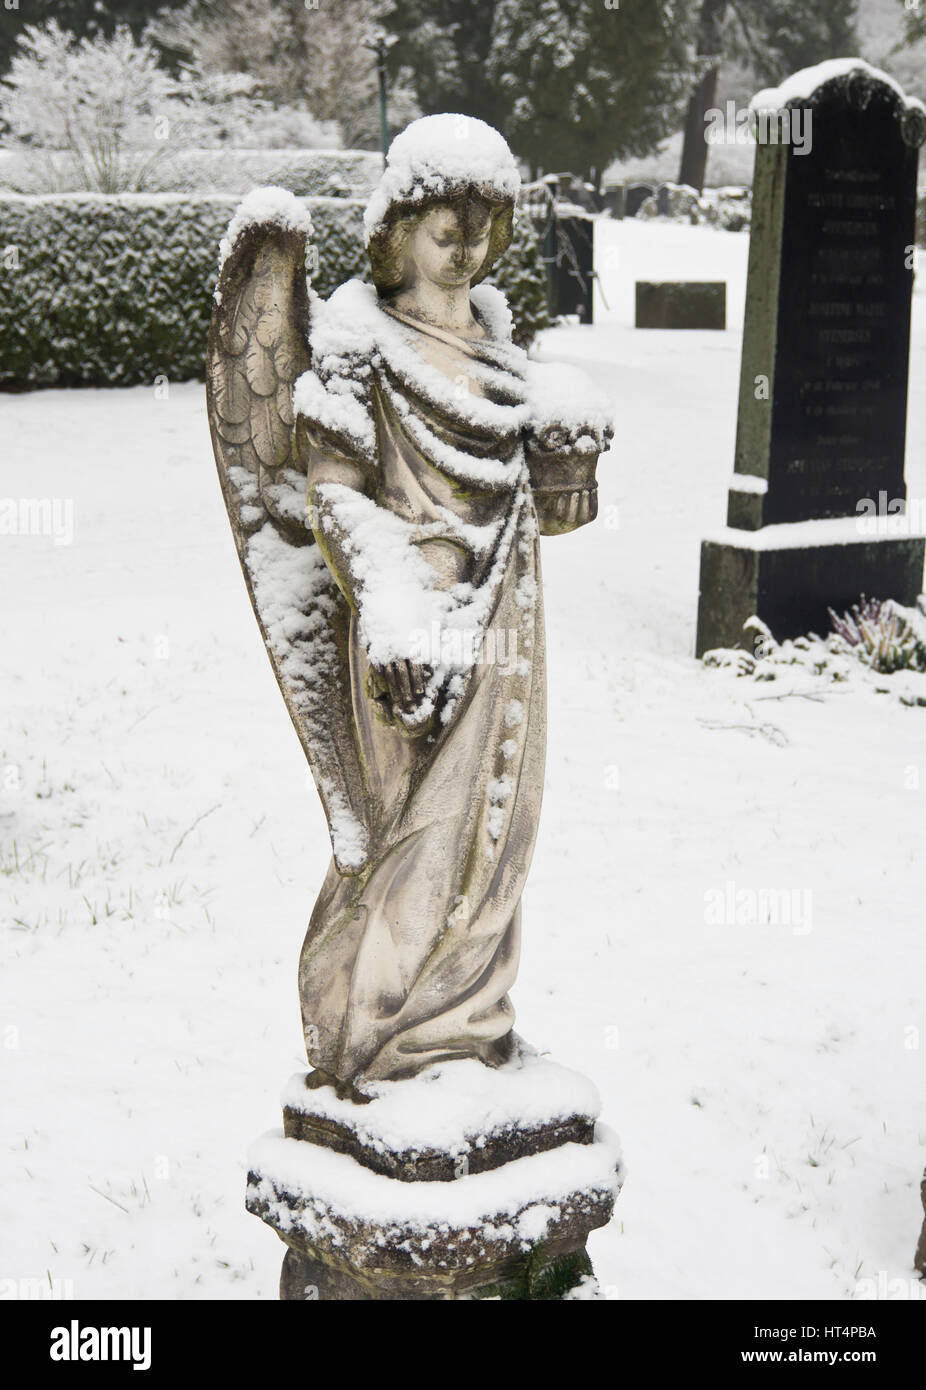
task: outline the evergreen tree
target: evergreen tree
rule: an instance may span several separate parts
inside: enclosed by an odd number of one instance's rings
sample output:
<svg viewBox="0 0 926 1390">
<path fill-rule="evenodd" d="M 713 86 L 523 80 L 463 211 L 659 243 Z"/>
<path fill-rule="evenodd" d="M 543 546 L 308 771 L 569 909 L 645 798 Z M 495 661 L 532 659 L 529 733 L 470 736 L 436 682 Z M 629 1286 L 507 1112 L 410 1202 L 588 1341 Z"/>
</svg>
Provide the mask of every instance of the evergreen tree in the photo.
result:
<svg viewBox="0 0 926 1390">
<path fill-rule="evenodd" d="M 550 325 L 546 286 L 547 281 L 542 249 L 537 233 L 526 211 L 520 210 L 515 217 L 511 244 L 505 255 L 493 269 L 487 281 L 503 291 L 507 297 L 513 320 L 512 337 L 517 344 L 527 349 L 541 331 Z"/>
<path fill-rule="evenodd" d="M 730 52 L 746 60 L 759 82 L 776 84 L 796 71 L 829 58 L 853 56 L 858 47 L 857 22 L 858 0 L 805 0 L 797 6 L 790 0 L 730 0 L 729 17 Z"/>
<path fill-rule="evenodd" d="M 183 0 L 19 0 L 18 8 L 3 7 L 0 11 L 0 76 L 8 70 L 20 38 L 27 27 L 40 27 L 53 20 L 63 30 L 81 38 L 112 37 L 119 26 L 127 27 L 136 39 L 140 39 L 146 26 L 159 10 L 177 7 Z"/>
<path fill-rule="evenodd" d="M 575 171 L 598 183 L 607 164 L 620 155 L 645 154 L 676 126 L 690 88 L 693 5 L 690 0 L 618 0 L 591 4 L 588 0 L 487 0 L 475 8 L 470 0 L 400 0 L 383 19 L 397 40 L 390 59 L 410 69 L 418 102 L 424 111 L 457 110 L 483 119 L 503 130 L 515 152 L 537 171 Z"/>
<path fill-rule="evenodd" d="M 804 0 L 797 6 L 793 0 L 700 0 L 698 23 L 698 50 L 706 65 L 689 103 L 679 181 L 702 191 L 707 159 L 704 116 L 714 103 L 719 72 L 724 57 L 746 62 L 758 85 L 774 85 L 792 73 L 828 58 L 852 56 L 857 47 L 856 27 L 858 0 Z"/>
<path fill-rule="evenodd" d="M 390 67 L 394 73 L 400 63 L 412 69 L 415 94 L 423 112 L 428 115 L 451 111 L 478 117 L 501 129 L 510 104 L 488 79 L 488 64 L 495 40 L 499 0 L 480 0 L 477 10 L 472 0 L 396 0 L 383 17 L 384 26 L 399 40 L 390 55 Z"/>
<path fill-rule="evenodd" d="M 909 0 L 897 0 L 904 10 L 905 41 L 910 47 L 926 37 L 926 5 L 909 3 Z"/>
</svg>

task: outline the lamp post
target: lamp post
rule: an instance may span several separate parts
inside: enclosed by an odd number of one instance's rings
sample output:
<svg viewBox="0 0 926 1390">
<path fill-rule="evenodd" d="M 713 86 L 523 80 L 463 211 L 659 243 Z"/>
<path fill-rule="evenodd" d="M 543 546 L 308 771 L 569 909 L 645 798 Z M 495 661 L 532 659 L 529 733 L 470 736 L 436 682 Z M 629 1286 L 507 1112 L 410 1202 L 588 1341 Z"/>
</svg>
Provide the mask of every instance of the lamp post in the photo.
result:
<svg viewBox="0 0 926 1390">
<path fill-rule="evenodd" d="M 382 31 L 375 31 L 362 45 L 375 55 L 377 63 L 379 94 L 381 144 L 384 162 L 389 143 L 389 135 L 387 113 L 387 81 L 386 58 L 388 51 L 396 41 L 396 37 L 387 34 Z"/>
</svg>

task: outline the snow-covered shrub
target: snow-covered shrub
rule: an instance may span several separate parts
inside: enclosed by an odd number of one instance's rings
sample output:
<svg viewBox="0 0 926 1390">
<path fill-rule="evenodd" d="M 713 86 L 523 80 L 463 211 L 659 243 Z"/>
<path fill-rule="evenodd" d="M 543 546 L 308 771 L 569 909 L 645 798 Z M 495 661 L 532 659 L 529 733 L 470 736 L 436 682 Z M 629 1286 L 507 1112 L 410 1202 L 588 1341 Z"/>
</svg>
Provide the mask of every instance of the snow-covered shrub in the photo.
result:
<svg viewBox="0 0 926 1390">
<path fill-rule="evenodd" d="M 664 217 L 670 220 L 694 224 L 708 221 L 708 205 L 692 186 L 664 183 L 654 195 L 643 202 L 636 215 L 641 220 Z"/>
<path fill-rule="evenodd" d="M 180 8 L 159 11 L 146 31 L 146 37 L 160 49 L 166 61 L 185 66 L 200 77 L 246 73 L 270 108 L 308 111 L 320 122 L 337 127 L 340 145 L 375 150 L 379 144 L 378 78 L 375 57 L 366 45 L 377 26 L 378 0 L 287 0 L 191 0 Z M 391 130 L 399 130 L 420 113 L 410 88 L 410 71 L 392 68 L 388 94 L 388 117 Z"/>
<path fill-rule="evenodd" d="M 317 176 L 302 174 L 308 144 L 317 142 L 323 150 L 340 143 L 336 123 L 317 121 L 305 109 L 275 108 L 248 73 L 184 69 L 173 75 L 160 65 L 154 48 L 121 25 L 110 38 L 103 35 L 78 40 L 53 21 L 43 28 L 26 27 L 5 83 L 0 83 L 0 120 L 18 144 L 0 171 L 8 188 L 28 193 L 78 191 L 179 191 L 240 193 L 266 182 L 295 182 L 299 193 L 366 194 L 380 171 L 377 155 L 341 160 L 340 177 L 336 163 L 316 161 Z M 256 148 L 229 159 L 228 149 L 247 143 Z"/>
<path fill-rule="evenodd" d="M 525 211 L 515 215 L 511 245 L 488 278 L 487 283 L 494 284 L 506 294 L 513 317 L 513 338 L 520 346 L 528 348 L 539 332 L 550 324 L 547 299 L 546 272 L 542 257 L 542 247 L 531 220 Z"/>
<path fill-rule="evenodd" d="M 135 195 L 65 194 L 33 196 L 0 195 L 0 383 L 8 386 L 149 384 L 160 374 L 173 381 L 201 377 L 220 242 L 239 199 L 228 195 L 139 194 Z M 344 198 L 309 198 L 319 265 L 312 284 L 324 298 L 345 279 L 368 276 L 362 225 L 363 201 Z M 535 240 L 521 227 L 496 277 L 510 295 L 517 337 L 526 343 L 544 323 L 543 273 Z"/>
<path fill-rule="evenodd" d="M 904 704 L 926 704 L 926 595 L 921 595 L 913 609 L 891 600 L 869 600 L 864 597 L 843 616 L 829 610 L 833 630 L 822 637 L 815 633 L 778 642 L 765 624 L 755 616 L 746 623 L 743 631 L 752 635 L 753 649 L 719 648 L 704 653 L 703 664 L 762 682 L 778 681 L 790 675 L 803 673 L 828 682 L 874 682 L 877 691 L 893 689 Z M 896 682 L 885 682 L 883 677 L 896 677 Z"/>
<path fill-rule="evenodd" d="M 144 188 L 149 171 L 170 157 L 177 146 L 177 128 L 187 109 L 178 98 L 180 86 L 159 64 L 152 48 L 136 42 L 128 28 L 118 27 L 112 39 L 100 36 L 78 40 L 53 21 L 44 27 L 26 27 L 4 82 L 0 84 L 0 120 L 13 137 L 35 150 L 30 176 L 37 187 L 58 191 L 62 175 L 68 187 L 111 192 Z M 58 158 L 45 163 L 43 152 L 58 151 Z"/>
<path fill-rule="evenodd" d="M 166 195 L 72 195 L 0 198 L 0 383 L 11 385 L 124 385 L 151 382 L 160 374 L 173 381 L 201 377 L 217 267 L 218 246 L 239 199 L 234 197 Z M 342 280 L 365 272 L 366 260 L 362 236 L 362 203 L 345 199 L 316 199 L 309 202 L 318 248 L 318 270 L 313 283 L 325 296 Z"/>
<path fill-rule="evenodd" d="M 227 193 L 241 195 L 256 187 L 271 184 L 286 188 L 300 196 L 368 197 L 382 172 L 382 155 L 367 151 L 308 148 L 251 149 L 225 146 L 178 150 L 169 161 L 160 161 L 147 171 L 145 192 Z M 12 150 L 0 152 L 0 189 L 23 193 L 45 192 L 49 166 L 54 170 L 55 191 L 83 191 L 71 161 L 63 152 L 49 151 Z"/>
<path fill-rule="evenodd" d="M 702 197 L 714 214 L 714 224 L 724 230 L 735 231 L 749 231 L 751 225 L 752 205 L 752 192 L 749 188 L 736 186 L 706 189 Z"/>
<path fill-rule="evenodd" d="M 646 200 L 638 210 L 637 217 L 644 219 L 663 218 L 688 224 L 714 226 L 724 230 L 737 231 L 748 230 L 751 222 L 751 192 L 748 188 L 730 187 L 707 189 L 700 195 L 690 186 L 666 183 L 660 186 L 656 194 Z"/>
</svg>

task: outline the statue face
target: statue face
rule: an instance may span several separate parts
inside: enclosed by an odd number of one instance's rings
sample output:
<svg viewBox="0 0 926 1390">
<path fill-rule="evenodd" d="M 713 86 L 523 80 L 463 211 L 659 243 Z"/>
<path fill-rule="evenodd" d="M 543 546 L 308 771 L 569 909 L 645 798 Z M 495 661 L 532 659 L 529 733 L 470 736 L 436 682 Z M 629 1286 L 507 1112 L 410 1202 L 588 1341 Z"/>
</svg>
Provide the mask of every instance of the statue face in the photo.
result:
<svg viewBox="0 0 926 1390">
<path fill-rule="evenodd" d="M 439 205 L 428 210 L 409 236 L 406 245 L 407 269 L 416 271 L 419 277 L 443 288 L 454 288 L 467 284 L 481 267 L 488 251 L 491 229 L 491 214 L 486 205 L 475 199 L 460 205 Z"/>
</svg>

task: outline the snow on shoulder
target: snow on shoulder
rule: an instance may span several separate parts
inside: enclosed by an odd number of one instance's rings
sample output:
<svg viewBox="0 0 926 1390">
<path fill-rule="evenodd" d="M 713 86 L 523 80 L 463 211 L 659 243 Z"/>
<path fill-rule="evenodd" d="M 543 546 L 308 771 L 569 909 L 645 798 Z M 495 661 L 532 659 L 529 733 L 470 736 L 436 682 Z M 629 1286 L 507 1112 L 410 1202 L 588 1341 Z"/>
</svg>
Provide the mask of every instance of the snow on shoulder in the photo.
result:
<svg viewBox="0 0 926 1390">
<path fill-rule="evenodd" d="M 483 283 L 472 287 L 470 294 L 471 303 L 494 341 L 506 343 L 511 341 L 513 327 L 513 317 L 505 294 L 495 286 Z"/>
<path fill-rule="evenodd" d="M 810 101 L 816 92 L 826 84 L 859 73 L 873 82 L 880 82 L 895 92 L 905 108 L 926 114 L 926 106 L 917 98 L 909 97 L 891 76 L 857 57 L 831 59 L 798 71 L 777 87 L 762 90 L 753 97 L 749 108 L 754 111 L 778 111 L 790 104 Z"/>
<path fill-rule="evenodd" d="M 386 221 L 391 207 L 455 194 L 470 186 L 482 189 L 498 198 L 515 200 L 520 186 L 520 176 L 513 156 L 502 134 L 481 120 L 460 114 L 438 114 L 424 117 L 413 122 L 391 142 L 386 167 L 363 215 L 367 242 Z"/>
<path fill-rule="evenodd" d="M 308 240 L 313 236 L 313 226 L 308 208 L 303 200 L 285 188 L 269 185 L 253 189 L 240 203 L 220 244 L 220 272 L 231 252 L 239 236 L 249 228 L 264 225 L 273 225 L 285 230 L 303 233 Z"/>
</svg>

